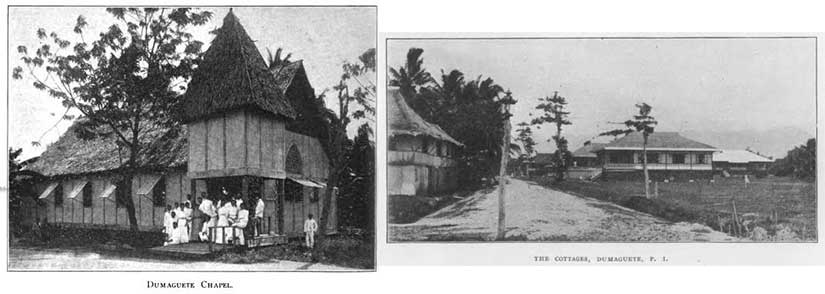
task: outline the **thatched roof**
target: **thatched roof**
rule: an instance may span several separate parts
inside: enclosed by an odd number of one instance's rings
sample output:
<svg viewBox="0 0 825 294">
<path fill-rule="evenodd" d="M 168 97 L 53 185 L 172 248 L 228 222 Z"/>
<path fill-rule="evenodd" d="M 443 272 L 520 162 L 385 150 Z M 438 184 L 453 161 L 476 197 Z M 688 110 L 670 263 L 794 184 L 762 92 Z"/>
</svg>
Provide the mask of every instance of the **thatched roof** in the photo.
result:
<svg viewBox="0 0 825 294">
<path fill-rule="evenodd" d="M 390 137 L 399 135 L 422 136 L 428 136 L 437 139 L 450 142 L 459 146 L 463 146 L 463 144 L 454 139 L 436 124 L 432 124 L 426 121 L 409 106 L 401 94 L 399 88 L 393 87 L 388 89 L 388 111 L 387 115 L 389 122 Z"/>
<path fill-rule="evenodd" d="M 675 132 L 654 132 L 649 135 L 647 146 L 647 150 L 673 150 L 696 151 L 716 151 L 715 147 L 684 137 Z M 605 145 L 603 150 L 641 150 L 643 146 L 643 137 L 641 133 L 637 132 L 633 132 L 621 138 L 615 140 Z"/>
<path fill-rule="evenodd" d="M 286 93 L 289 87 L 292 83 L 299 71 L 303 70 L 303 60 L 298 60 L 298 61 L 281 64 L 270 68 L 270 71 L 275 78 L 276 84 L 282 93 Z"/>
<path fill-rule="evenodd" d="M 28 170 L 32 170 L 47 176 L 95 173 L 119 169 L 128 160 L 129 154 L 128 147 L 118 148 L 115 134 L 106 137 L 98 136 L 93 139 L 84 139 L 79 137 L 75 131 L 79 126 L 79 121 L 74 124 L 55 142 L 49 145 L 46 150 L 37 161 L 28 166 Z M 145 149 L 138 158 L 138 167 L 152 169 L 161 169 L 181 167 L 185 166 L 188 154 L 187 133 L 186 128 L 182 126 L 167 128 L 155 126 L 146 129 L 140 139 L 144 143 Z"/>
<path fill-rule="evenodd" d="M 216 35 L 209 48 L 205 53 L 196 70 L 184 96 L 184 120 L 190 121 L 214 114 L 241 108 L 253 108 L 290 118 L 295 118 L 295 111 L 285 98 L 274 76 L 270 73 L 264 60 L 254 43 L 231 9 L 224 19 L 222 27 L 217 30 Z"/>
</svg>

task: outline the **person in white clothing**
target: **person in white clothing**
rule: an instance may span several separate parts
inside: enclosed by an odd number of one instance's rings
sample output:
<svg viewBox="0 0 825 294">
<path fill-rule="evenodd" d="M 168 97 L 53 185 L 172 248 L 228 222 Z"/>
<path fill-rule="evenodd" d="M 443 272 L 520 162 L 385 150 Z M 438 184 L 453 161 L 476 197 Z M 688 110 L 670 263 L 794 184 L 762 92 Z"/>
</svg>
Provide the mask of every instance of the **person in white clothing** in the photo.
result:
<svg viewBox="0 0 825 294">
<path fill-rule="evenodd" d="M 217 223 L 218 219 L 217 214 L 217 210 L 212 200 L 206 197 L 203 197 L 203 201 L 200 203 L 199 209 L 208 219 L 204 221 L 200 235 L 202 241 L 209 241 L 208 236 L 209 232 L 209 228 L 214 227 Z"/>
<path fill-rule="evenodd" d="M 306 245 L 309 248 L 313 248 L 315 241 L 315 234 L 318 228 L 317 222 L 313 219 L 313 214 L 309 213 L 307 219 L 304 224 L 304 228 Z"/>
<path fill-rule="evenodd" d="M 257 236 L 263 234 L 263 223 L 265 204 L 262 198 L 258 198 L 257 201 L 255 208 L 255 214 L 253 219 L 255 231 L 254 234 Z"/>
<path fill-rule="evenodd" d="M 173 222 L 172 225 L 171 237 L 168 244 L 170 245 L 173 244 L 177 244 L 181 243 L 180 237 L 180 233 L 181 229 L 178 224 L 177 222 Z M 176 219 L 176 214 L 173 210 L 171 213 L 172 217 L 172 219 Z"/>
<path fill-rule="evenodd" d="M 229 242 L 231 237 L 231 232 L 227 233 L 226 228 L 230 226 L 230 221 L 229 217 L 231 208 L 229 203 L 217 209 L 218 210 L 218 218 L 213 238 L 215 243 L 223 244 Z"/>
<path fill-rule="evenodd" d="M 191 229 L 193 225 L 193 212 L 191 203 L 188 199 L 184 204 L 183 212 L 185 220 L 186 220 L 186 225 L 185 229 L 187 237 L 187 241 L 188 241 L 188 237 L 191 233 Z"/>
<path fill-rule="evenodd" d="M 238 212 L 238 217 L 236 222 L 232 224 L 234 231 L 233 237 L 237 240 L 239 245 L 246 245 L 246 241 L 245 230 L 248 224 L 249 216 L 249 211 L 243 207 L 241 207 Z"/>
<path fill-rule="evenodd" d="M 168 245 L 172 237 L 173 232 L 173 223 L 174 221 L 171 214 L 173 210 L 172 211 L 172 206 L 167 204 L 166 209 L 164 213 L 164 217 L 163 221 L 164 231 L 165 236 L 164 245 Z"/>
</svg>

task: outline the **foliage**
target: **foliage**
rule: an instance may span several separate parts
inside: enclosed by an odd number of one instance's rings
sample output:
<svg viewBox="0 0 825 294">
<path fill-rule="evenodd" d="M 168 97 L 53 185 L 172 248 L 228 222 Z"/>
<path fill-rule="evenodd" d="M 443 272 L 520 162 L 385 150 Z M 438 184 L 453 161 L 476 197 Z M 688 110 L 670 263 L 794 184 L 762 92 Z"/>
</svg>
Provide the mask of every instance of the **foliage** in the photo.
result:
<svg viewBox="0 0 825 294">
<path fill-rule="evenodd" d="M 19 233 L 23 228 L 23 220 L 25 217 L 27 203 L 38 203 L 36 191 L 34 189 L 34 183 L 42 176 L 36 173 L 26 170 L 26 166 L 33 160 L 20 161 L 18 158 L 22 152 L 22 148 L 14 149 L 9 147 L 9 219 L 11 232 L 15 234 Z"/>
<path fill-rule="evenodd" d="M 352 227 L 374 232 L 375 168 L 375 146 L 370 140 L 372 130 L 364 123 L 358 130 L 358 134 L 347 149 L 347 170 L 341 175 L 340 184 L 341 188 L 337 203 L 339 208 L 338 212 L 339 226 L 344 227 Z"/>
<path fill-rule="evenodd" d="M 521 122 L 516 125 L 520 128 L 516 129 L 517 135 L 516 140 L 521 144 L 523 152 L 520 157 L 529 158 L 535 151 L 534 147 L 537 145 L 532 136 L 533 136 L 532 130 L 529 124 L 525 122 Z"/>
<path fill-rule="evenodd" d="M 777 160 L 771 167 L 769 172 L 777 176 L 790 176 L 807 181 L 816 181 L 816 138 L 810 138 L 805 144 L 795 147 L 787 153 L 785 157 Z"/>
<path fill-rule="evenodd" d="M 116 136 L 118 145 L 129 149 L 129 158 L 125 164 L 127 170 L 135 168 L 135 162 L 145 147 L 138 137 L 155 126 L 169 127 L 177 123 L 173 113 L 179 102 L 179 93 L 185 90 L 184 84 L 191 75 L 201 52 L 202 42 L 195 40 L 187 30 L 191 27 L 205 24 L 213 16 L 209 11 L 199 12 L 188 8 L 106 8 L 117 21 L 90 43 L 86 41 L 87 20 L 82 16 L 78 17 L 73 30 L 79 42 L 74 43 L 42 28 L 36 31 L 41 44 L 33 56 L 25 46 L 17 46 L 27 73 L 34 81 L 33 86 L 60 100 L 65 107 L 77 110 L 86 118 L 78 122 L 77 134 L 82 138 L 92 139 L 98 136 Z M 132 229 L 138 229 L 133 201 L 127 201 L 127 209 Z M 14 78 L 21 79 L 24 72 L 23 67 L 17 66 L 12 74 Z"/>
<path fill-rule="evenodd" d="M 438 125 L 453 138 L 465 145 L 457 158 L 460 163 L 459 180 L 460 186 L 470 189 L 478 187 L 484 178 L 493 178 L 499 171 L 501 147 L 504 130 L 504 122 L 508 117 L 502 111 L 502 105 L 516 103 L 511 99 L 505 99 L 500 95 L 504 92 L 502 87 L 496 84 L 492 78 L 483 79 L 480 75 L 476 79 L 466 80 L 463 72 L 457 69 L 446 72 L 442 70 L 440 80 L 436 80 L 432 75 L 423 68 L 422 48 L 410 48 L 404 66 L 397 69 L 390 68 L 389 86 L 399 86 L 407 103 L 425 120 Z"/>
<path fill-rule="evenodd" d="M 642 160 L 644 177 L 645 195 L 648 199 L 650 197 L 649 188 L 649 175 L 647 167 L 647 145 L 649 136 L 654 132 L 654 128 L 658 123 L 653 116 L 650 115 L 653 107 L 643 102 L 635 105 L 638 109 L 638 114 L 633 116 L 633 119 L 620 123 L 626 127 L 624 129 L 620 128 L 600 133 L 600 136 L 617 136 L 623 134 L 628 134 L 634 132 L 640 132 L 643 137 L 643 146 Z"/>
<path fill-rule="evenodd" d="M 555 125 L 556 133 L 550 139 L 554 141 L 556 148 L 553 164 L 556 172 L 556 180 L 560 181 L 564 179 L 564 173 L 572 163 L 572 153 L 569 151 L 567 139 L 562 136 L 562 130 L 563 126 L 572 124 L 567 118 L 570 112 L 565 109 L 567 102 L 565 97 L 559 95 L 555 91 L 553 97 L 538 98 L 540 104 L 535 107 L 542 112 L 541 116 L 533 119 L 530 123 L 539 127 L 545 123 Z"/>
<path fill-rule="evenodd" d="M 322 143 L 327 152 L 329 164 L 327 188 L 324 193 L 323 203 L 331 203 L 333 190 L 341 185 L 351 184 L 345 176 L 349 168 L 348 153 L 348 148 L 350 141 L 347 135 L 347 128 L 353 119 L 373 119 L 375 112 L 376 86 L 368 76 L 374 75 L 376 68 L 374 48 L 370 48 L 360 55 L 357 62 L 345 62 L 342 66 L 342 74 L 339 83 L 331 89 L 336 95 L 338 106 L 337 112 L 325 107 L 325 99 L 326 91 L 320 95 L 316 101 L 318 109 L 326 109 L 319 117 L 326 130 L 326 140 Z M 319 237 L 318 242 L 322 247 L 326 240 L 326 230 L 331 212 L 329 205 L 325 205 L 322 209 L 319 226 Z M 362 134 L 368 137 L 372 134 L 368 127 L 363 129 Z M 349 187 L 341 187 L 342 190 L 351 188 Z"/>
</svg>

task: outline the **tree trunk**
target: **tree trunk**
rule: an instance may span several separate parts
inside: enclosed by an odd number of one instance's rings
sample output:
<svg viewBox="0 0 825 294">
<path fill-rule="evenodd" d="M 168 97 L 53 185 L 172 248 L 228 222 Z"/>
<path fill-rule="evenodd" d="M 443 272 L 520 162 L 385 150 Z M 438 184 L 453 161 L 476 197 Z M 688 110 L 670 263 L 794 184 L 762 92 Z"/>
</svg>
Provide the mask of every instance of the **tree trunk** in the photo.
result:
<svg viewBox="0 0 825 294">
<path fill-rule="evenodd" d="M 646 198 L 650 198 L 649 187 L 649 175 L 647 167 L 647 159 L 646 146 L 648 139 L 648 138 L 647 134 L 643 134 L 643 168 L 644 178 L 645 196 Z"/>
<path fill-rule="evenodd" d="M 318 230 L 317 243 L 315 248 L 320 248 L 324 244 L 325 244 L 327 232 L 327 227 L 331 216 L 332 196 L 334 190 L 338 183 L 338 175 L 340 174 L 339 169 L 342 169 L 336 163 L 335 166 L 330 166 L 328 173 L 327 183 L 322 202 L 323 204 L 321 214 L 319 217 L 320 222 Z"/>
<path fill-rule="evenodd" d="M 130 148 L 130 153 L 128 161 L 126 164 L 125 174 L 126 182 L 130 186 L 129 189 L 130 193 L 127 194 L 127 199 L 125 199 L 125 207 L 127 211 L 127 214 L 129 221 L 130 230 L 134 231 L 138 231 L 138 221 L 136 217 L 136 212 L 133 195 L 136 195 L 132 188 L 134 179 L 136 172 L 136 168 L 137 158 L 140 151 L 140 147 L 133 145 Z M 137 135 L 133 135 L 134 139 L 137 140 Z"/>
</svg>

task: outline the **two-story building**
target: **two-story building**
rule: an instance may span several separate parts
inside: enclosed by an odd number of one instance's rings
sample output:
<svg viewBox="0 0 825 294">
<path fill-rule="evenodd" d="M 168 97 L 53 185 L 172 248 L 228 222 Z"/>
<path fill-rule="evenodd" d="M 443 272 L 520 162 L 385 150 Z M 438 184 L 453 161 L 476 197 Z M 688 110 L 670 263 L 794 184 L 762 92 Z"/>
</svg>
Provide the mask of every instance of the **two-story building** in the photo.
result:
<svg viewBox="0 0 825 294">
<path fill-rule="evenodd" d="M 647 154 L 647 167 L 652 181 L 675 180 L 689 180 L 712 179 L 713 173 L 713 153 L 718 150 L 712 146 L 684 137 L 675 132 L 655 132 L 650 135 L 646 146 Z M 643 180 L 643 137 L 641 133 L 634 132 L 604 145 L 601 149 L 596 152 L 602 167 L 602 178 L 609 180 Z"/>
<path fill-rule="evenodd" d="M 388 190 L 388 195 L 432 195 L 454 191 L 457 187 L 456 161 L 454 158 L 462 144 L 450 136 L 437 125 L 427 122 L 408 105 L 397 88 L 390 88 L 387 93 L 388 105 L 387 116 L 389 121 L 387 162 Z"/>
</svg>

